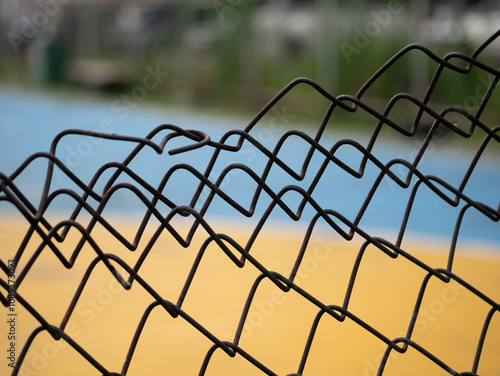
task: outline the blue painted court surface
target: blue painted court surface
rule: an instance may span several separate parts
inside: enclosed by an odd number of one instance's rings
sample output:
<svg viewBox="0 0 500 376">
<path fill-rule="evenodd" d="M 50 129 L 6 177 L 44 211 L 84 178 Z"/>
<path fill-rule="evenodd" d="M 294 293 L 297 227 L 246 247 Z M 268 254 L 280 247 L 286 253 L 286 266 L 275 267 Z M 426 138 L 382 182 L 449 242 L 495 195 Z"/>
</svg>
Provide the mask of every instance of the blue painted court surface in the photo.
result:
<svg viewBox="0 0 500 376">
<path fill-rule="evenodd" d="M 4 88 L 0 92 L 0 171 L 9 175 L 31 154 L 38 151 L 48 151 L 53 139 L 60 131 L 70 128 L 93 130 L 143 137 L 160 124 L 170 123 L 186 129 L 199 129 L 217 140 L 229 129 L 243 129 L 251 119 L 244 117 L 228 117 L 179 109 L 152 107 L 142 103 L 133 108 L 118 108 L 113 98 L 97 99 Z M 369 162 L 364 176 L 358 180 L 331 162 L 312 196 L 320 205 L 337 211 L 348 219 L 353 220 L 380 171 Z M 120 142 L 77 136 L 68 136 L 61 141 L 56 154 L 83 182 L 88 182 L 100 165 L 111 161 L 121 161 L 135 147 L 134 143 Z M 425 186 L 418 190 L 407 228 L 407 232 L 450 238 L 462 204 L 458 208 L 450 206 Z M 360 223 L 363 228 L 398 232 L 411 190 L 401 188 L 388 178 L 384 178 Z M 476 150 L 454 149 L 443 143 L 432 145 L 419 166 L 419 170 L 426 175 L 437 175 L 456 188 L 461 183 Z M 157 186 L 170 167 L 177 163 L 188 163 L 203 172 L 214 149 L 203 148 L 173 156 L 159 155 L 146 147 L 129 166 L 152 186 Z M 473 173 L 464 193 L 471 198 L 498 210 L 500 195 L 500 152 L 498 144 L 489 146 Z M 500 225 L 472 209 L 467 211 L 460 229 L 460 239 L 500 243 Z M 292 126 L 300 129 L 313 137 L 317 129 L 300 126 L 300 117 L 294 117 L 290 125 L 283 115 L 292 113 L 292 109 L 286 109 L 273 120 L 265 119 L 250 134 L 271 150 L 282 134 Z M 242 171 L 235 170 L 227 176 L 222 185 L 226 193 L 247 208 L 250 204 L 250 199 L 256 187 L 255 182 Z M 230 163 L 239 162 L 249 165 L 260 175 L 267 161 L 252 145 L 245 144 L 238 154 L 223 151 L 212 176 L 214 181 L 219 171 Z M 173 174 L 163 193 L 178 204 L 188 204 L 198 181 L 183 169 Z M 415 140 L 393 142 L 379 140 L 375 146 L 373 153 L 383 164 L 394 158 L 412 159 L 419 147 Z M 30 200 L 36 204 L 39 199 L 47 162 L 41 159 L 31 165 L 16 181 Z M 317 152 L 313 158 L 303 181 L 297 182 L 275 165 L 272 169 L 267 183 L 276 191 L 291 183 L 307 188 L 324 158 Z M 271 200 L 265 193 L 261 195 L 254 218 L 245 218 L 220 199 L 215 199 L 207 214 L 253 224 L 268 206 Z M 298 173 L 307 151 L 307 143 L 298 137 L 290 137 L 278 155 Z M 119 214 L 126 208 L 131 213 L 141 213 L 145 208 L 131 192 L 121 190 L 105 209 Z M 321 138 L 321 144 L 329 150 L 339 139 L 354 138 L 364 146 L 369 136 L 337 131 L 333 128 Z M 351 146 L 344 145 L 334 154 L 356 170 L 361 158 L 360 152 Z M 57 172 L 52 188 L 65 187 L 78 189 L 62 174 Z M 269 219 L 285 224 L 292 221 L 282 209 L 276 208 Z M 62 197 L 53 202 L 52 208 L 67 208 L 75 204 L 70 199 Z M 282 198 L 292 208 L 297 207 L 299 195 L 291 191 Z M 172 149 L 189 143 L 180 137 L 170 141 Z M 309 206 L 301 217 L 308 222 L 314 212 Z M 403 177 L 406 171 L 401 167 L 395 166 L 394 172 Z M 8 204 L 1 203 L 0 211 L 8 211 Z M 155 140 L 159 141 L 168 132 L 163 132 Z M 102 176 L 102 186 L 110 174 Z"/>
</svg>

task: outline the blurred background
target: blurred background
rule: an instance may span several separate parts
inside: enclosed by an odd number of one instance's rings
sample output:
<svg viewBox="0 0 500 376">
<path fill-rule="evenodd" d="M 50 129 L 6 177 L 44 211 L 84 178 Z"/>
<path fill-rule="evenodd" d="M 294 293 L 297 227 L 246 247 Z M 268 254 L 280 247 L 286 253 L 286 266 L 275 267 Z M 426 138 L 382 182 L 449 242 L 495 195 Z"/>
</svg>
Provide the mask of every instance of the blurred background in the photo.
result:
<svg viewBox="0 0 500 376">
<path fill-rule="evenodd" d="M 48 150 L 53 139 L 60 131 L 70 128 L 85 129 L 143 137 L 159 124 L 171 123 L 187 129 L 200 129 L 216 140 L 228 129 L 243 129 L 266 103 L 294 78 L 302 76 L 310 77 L 331 93 L 355 95 L 362 85 L 392 56 L 410 43 L 419 42 L 441 57 L 453 51 L 469 54 L 500 28 L 500 6 L 498 2 L 485 0 L 348 0 L 149 0 L 145 1 L 89 0 L 2 0 L 0 11 L 0 171 L 10 173 L 35 151 Z M 271 150 L 285 128 L 305 129 L 312 137 L 330 102 L 306 84 L 296 87 L 260 121 L 254 137 Z M 420 51 L 412 51 L 398 60 L 363 94 L 362 101 L 381 114 L 394 94 L 405 92 L 422 99 L 438 64 Z M 434 110 L 440 111 L 450 106 L 459 106 L 474 115 L 494 76 L 475 67 L 468 75 L 444 69 L 428 103 Z M 424 174 L 439 168 L 442 177 L 459 184 L 476 148 L 452 131 L 434 138 L 419 166 Z M 92 169 L 84 167 L 99 155 L 106 161 L 115 158 L 116 147 L 99 147 L 100 142 L 68 138 L 72 143 L 61 146 L 58 156 L 73 171 L 88 180 L 103 161 L 99 160 Z M 361 110 L 353 114 L 340 110 L 335 112 L 328 129 L 344 125 L 345 137 L 356 139 L 353 132 L 364 129 L 364 139 L 370 135 L 379 120 Z M 379 157 L 385 152 L 392 157 L 414 158 L 426 133 L 414 140 L 391 142 L 391 147 L 380 146 Z M 402 126 L 410 126 L 417 108 L 411 101 L 400 101 L 390 111 L 389 118 Z M 499 95 L 494 91 L 480 118 L 490 127 L 496 126 L 500 117 Z M 479 55 L 479 60 L 495 68 L 500 57 L 500 41 L 495 41 Z M 441 152 L 457 145 L 467 145 L 460 150 L 461 160 L 453 152 L 445 166 L 433 161 Z M 471 125 L 464 117 L 451 114 L 449 120 L 465 129 Z M 155 166 L 141 168 L 142 174 L 157 178 L 158 172 Z M 183 162 L 204 163 L 207 157 L 189 160 L 182 154 Z M 421 123 L 424 132 L 433 119 L 423 116 Z M 288 163 L 297 157 L 298 148 L 290 148 Z M 495 191 L 489 195 L 492 207 L 496 207 L 498 200 Z M 491 159 L 484 163 L 497 164 L 497 154 L 493 149 Z M 485 132 L 474 132 L 474 137 L 481 142 Z M 480 180 L 477 187 L 496 187 Z M 484 169 L 484 176 L 492 176 L 490 167 Z M 328 148 L 336 141 L 325 139 Z M 428 225 L 427 216 L 422 215 L 423 224 Z M 463 60 L 455 59 L 453 63 L 463 65 Z M 41 183 L 29 183 L 33 190 Z M 485 192 L 476 193 L 485 200 Z"/>
<path fill-rule="evenodd" d="M 227 129 L 243 129 L 258 111 L 289 82 L 299 76 L 308 76 L 334 95 L 354 94 L 379 67 L 405 46 L 415 42 L 423 44 L 441 57 L 454 50 L 468 54 L 500 28 L 500 3 L 494 0 L 66 0 L 0 0 L 0 173 L 10 174 L 34 151 L 49 150 L 52 140 L 62 130 L 74 128 L 145 137 L 158 124 L 171 123 L 186 129 L 200 129 L 216 139 Z M 287 128 L 303 130 L 312 137 L 330 102 L 306 85 L 299 86 L 270 111 L 251 135 L 271 151 Z M 403 91 L 421 99 L 438 65 L 418 50 L 410 52 L 383 74 L 361 99 L 374 109 L 382 113 L 390 98 Z M 426 247 L 425 257 L 434 254 L 446 257 L 445 248 L 451 239 L 461 207 L 453 207 L 431 191 L 420 190 L 405 232 L 427 242 L 439 237 L 439 248 Z M 314 192 L 318 204 L 338 210 L 350 220 L 354 219 L 380 170 L 369 164 L 361 180 L 332 165 Z M 418 167 L 423 174 L 437 176 L 458 188 L 478 149 L 451 131 L 444 135 L 436 133 Z M 61 142 L 56 156 L 85 183 L 104 162 L 124 160 L 135 144 L 118 145 L 100 138 L 67 136 Z M 474 115 L 493 78 L 480 68 L 466 75 L 445 69 L 432 95 L 431 106 L 437 111 L 456 105 Z M 382 228 L 385 239 L 396 239 L 410 193 L 387 178 L 381 183 L 360 224 L 365 229 Z M 115 300 L 92 325 L 77 313 L 72 316 L 83 332 L 78 339 L 100 354 L 111 349 L 119 366 L 144 306 L 137 304 L 128 325 L 117 326 L 124 350 L 120 353 L 107 344 L 118 337 L 109 334 L 106 341 L 95 341 L 100 322 L 105 326 L 127 307 L 129 295 L 123 294 L 123 301 Z M 499 143 L 490 142 L 464 192 L 475 201 L 497 208 L 500 177 L 498 170 Z M 175 156 L 157 155 L 148 149 L 133 161 L 131 168 L 155 188 L 173 163 L 188 163 L 203 171 L 212 151 L 202 148 Z M 61 311 L 40 292 L 44 287 L 65 310 L 81 277 L 80 272 L 71 274 L 73 285 L 59 282 L 70 274 L 54 274 L 53 259 L 48 259 L 33 283 L 32 297 L 58 322 Z M 487 241 L 498 255 L 500 239 L 499 223 L 469 209 L 462 225 L 457 255 L 484 250 Z M 398 305 L 406 310 L 401 326 L 405 330 L 415 296 L 401 281 L 408 281 L 405 269 L 376 265 L 365 280 L 368 289 L 388 278 L 388 288 L 379 287 L 392 301 L 379 305 L 382 319 L 387 319 L 386 310 L 395 300 L 391 289 L 398 287 L 411 303 Z M 456 343 L 477 344 L 463 335 L 466 328 L 476 337 L 486 314 L 471 319 L 468 310 L 447 308 L 458 317 L 439 340 L 450 339 L 453 359 L 461 365 L 472 358 L 454 350 Z M 453 266 L 470 283 L 498 297 L 498 264 L 485 257 L 484 265 L 471 263 L 467 255 Z M 424 142 L 424 134 L 410 140 L 394 137 L 387 143 L 376 142 L 373 153 L 384 164 L 396 157 L 413 161 Z M 350 138 L 359 130 L 365 130 L 360 141 L 363 145 L 379 120 L 358 110 L 352 117 L 345 111 L 336 111 L 332 124 L 348 126 L 340 131 Z M 47 163 L 35 160 L 15 181 L 34 205 L 40 201 Z M 106 207 L 131 223 L 140 216 L 122 216 L 126 213 L 144 213 L 144 203 L 126 190 L 120 190 Z M 215 167 L 214 177 L 228 163 L 243 162 L 259 172 L 268 161 L 250 145 L 235 157 L 229 154 Z M 179 174 L 164 192 L 173 202 L 190 203 L 194 177 Z M 284 162 L 299 172 L 307 147 L 305 141 L 291 136 L 280 155 Z M 255 186 L 242 174 L 223 187 L 228 196 L 240 197 L 245 207 Z M 19 238 L 10 226 L 23 216 L 18 212 L 0 225 L 0 240 L 14 252 Z M 481 118 L 489 126 L 498 126 L 500 95 L 494 92 Z M 417 106 L 398 105 L 390 114 L 392 120 L 408 126 Z M 148 278 L 158 277 L 158 286 L 171 288 L 165 277 L 164 265 L 178 266 L 166 261 L 151 263 Z M 481 53 L 480 60 L 498 70 L 500 44 L 498 40 Z M 200 297 L 209 298 L 208 289 L 220 296 L 229 279 L 215 258 L 222 288 L 200 283 Z M 361 153 L 349 145 L 335 154 L 350 166 L 357 166 Z M 260 200 L 254 218 L 231 220 L 234 225 L 252 227 L 272 199 Z M 300 184 L 280 171 L 267 181 L 276 192 L 287 184 Z M 67 176 L 56 170 L 50 189 L 76 187 Z M 74 208 L 74 199 L 51 202 L 54 217 Z M 89 297 L 99 296 L 108 275 L 91 278 Z M 491 374 L 498 374 L 497 341 L 484 346 L 491 354 Z M 228 217 L 236 211 L 220 202 L 209 215 Z M 292 220 L 280 211 L 272 217 L 287 230 L 288 242 Z M 340 135 L 322 137 L 325 147 L 331 148 Z M 315 171 L 323 159 L 316 153 L 309 171 Z M 360 299 L 359 304 L 378 314 L 368 300 Z M 429 344 L 435 346 L 436 333 L 428 330 Z M 409 171 L 404 168 L 393 172 L 403 179 Z M 167 341 L 169 336 L 159 336 L 156 325 L 152 337 Z M 82 363 L 63 362 L 55 354 L 56 366 Z M 158 242 L 158 250 L 179 245 Z M 377 343 L 373 354 L 361 355 L 375 359 L 380 350 Z M 467 128 L 466 120 L 457 116 L 454 122 Z M 95 253 L 88 253 L 89 261 L 78 260 L 84 269 Z M 151 364 L 146 352 L 145 361 L 135 361 L 134 365 Z M 3 201 L 0 214 L 6 213 L 10 203 Z M 58 298 L 62 288 L 67 289 L 66 300 Z M 414 372 L 421 375 L 426 368 L 411 367 Z M 301 184 L 307 186 L 313 178 L 309 174 Z M 348 363 L 365 367 L 362 359 Z M 20 327 L 29 335 L 27 320 Z M 471 310 L 479 306 L 475 301 L 466 307 Z M 59 374 L 48 367 L 43 374 Z M 369 299 L 379 299 L 379 294 L 369 293 Z M 358 347 L 366 341 L 349 340 Z M 164 345 L 143 348 L 165 350 Z M 489 341 L 496 341 L 500 336 L 490 334 Z M 34 344 L 43 352 L 44 341 Z M 240 299 L 246 298 L 246 293 L 235 292 Z M 294 311 L 287 306 L 285 319 Z M 344 262 L 350 272 L 353 261 Z M 451 152 L 458 143 L 465 147 Z M 154 360 L 164 361 L 164 353 Z M 435 265 L 445 267 L 444 259 Z M 474 133 L 484 139 L 485 132 Z"/>
<path fill-rule="evenodd" d="M 261 107 L 280 89 L 294 78 L 300 76 L 311 77 L 333 94 L 354 94 L 372 73 L 391 56 L 409 43 L 423 43 L 441 56 L 450 51 L 470 52 L 500 27 L 500 7 L 498 2 L 485 0 L 255 0 L 149 0 L 145 1 L 89 0 L 3 0 L 0 5 L 0 85 L 42 89 L 80 91 L 92 96 L 128 93 L 135 85 L 142 85 L 147 69 L 161 71 L 161 82 L 151 82 L 146 101 L 200 108 L 222 108 L 226 111 L 243 110 L 252 112 Z M 423 91 L 436 66 L 414 53 L 412 58 L 401 61 L 387 77 L 383 77 L 368 95 L 384 101 L 398 91 L 417 93 Z M 443 90 L 436 92 L 435 100 L 463 101 L 464 93 L 473 92 L 478 83 L 471 80 L 469 88 L 462 80 L 449 79 Z M 295 103 L 295 112 L 317 114 L 317 97 L 304 94 Z M 499 46 L 486 52 L 491 55 L 500 54 Z"/>
</svg>

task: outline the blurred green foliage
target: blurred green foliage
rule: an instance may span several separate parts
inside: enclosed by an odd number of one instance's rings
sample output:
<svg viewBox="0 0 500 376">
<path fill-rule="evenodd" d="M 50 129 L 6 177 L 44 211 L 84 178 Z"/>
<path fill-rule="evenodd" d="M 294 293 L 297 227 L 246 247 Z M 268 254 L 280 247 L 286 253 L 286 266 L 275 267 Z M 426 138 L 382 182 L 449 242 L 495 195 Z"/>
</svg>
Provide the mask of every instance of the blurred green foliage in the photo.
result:
<svg viewBox="0 0 500 376">
<path fill-rule="evenodd" d="M 190 2 L 117 3 L 69 2 L 48 16 L 49 22 L 19 46 L 19 51 L 14 53 L 7 42 L 2 45 L 3 58 L 0 67 L 2 82 L 12 84 L 49 84 L 67 88 L 85 88 L 116 96 L 142 82 L 145 68 L 160 65 L 162 70 L 169 72 L 169 78 L 148 95 L 148 100 L 196 107 L 254 111 L 260 108 L 291 80 L 301 76 L 311 77 L 331 93 L 355 95 L 364 82 L 392 56 L 408 44 L 422 41 L 415 37 L 412 22 L 424 22 L 428 19 L 415 20 L 407 1 L 277 1 L 215 0 Z M 381 112 L 389 98 L 400 92 L 409 92 L 421 97 L 437 66 L 433 61 L 414 58 L 419 52 L 411 52 L 387 70 L 364 95 Z M 447 70 L 440 79 L 432 98 L 433 102 L 466 106 L 487 78 L 474 75 L 465 76 Z M 325 102 L 310 88 L 300 87 L 295 90 L 290 104 L 295 112 L 312 117 L 323 117 Z M 463 37 L 458 45 L 439 40 L 425 43 L 441 57 L 454 49 L 469 54 L 476 46 Z M 22 36 L 22 22 L 29 22 L 39 10 L 32 7 L 24 13 L 16 13 L 18 24 L 17 33 Z M 88 63 L 96 61 L 103 63 L 99 65 Z"/>
</svg>

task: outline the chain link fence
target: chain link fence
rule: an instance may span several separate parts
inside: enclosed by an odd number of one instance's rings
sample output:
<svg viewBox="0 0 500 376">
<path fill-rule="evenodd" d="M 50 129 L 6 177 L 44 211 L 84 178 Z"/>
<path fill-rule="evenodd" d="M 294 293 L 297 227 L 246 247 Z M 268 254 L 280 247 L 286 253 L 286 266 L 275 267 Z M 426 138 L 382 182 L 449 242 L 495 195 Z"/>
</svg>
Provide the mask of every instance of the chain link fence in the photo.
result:
<svg viewBox="0 0 500 376">
<path fill-rule="evenodd" d="M 353 95 L 332 95 L 311 79 L 297 78 L 284 88 L 255 116 L 245 129 L 228 130 L 217 142 L 201 130 L 186 130 L 171 124 L 159 125 L 144 138 L 70 129 L 54 138 L 50 151 L 33 154 L 9 176 L 0 173 L 0 201 L 24 219 L 25 231 L 16 250 L 1 248 L 1 299 L 8 323 L 7 362 L 12 375 L 39 374 L 58 347 L 72 348 L 75 359 L 88 365 L 87 374 L 126 375 L 134 365 L 135 353 L 148 344 L 142 339 L 150 321 L 159 322 L 154 313 L 161 309 L 177 323 L 182 321 L 185 332 L 171 331 L 175 345 L 161 353 L 152 348 L 149 356 L 164 356 L 170 360 L 192 349 L 180 338 L 205 337 L 204 356 L 180 371 L 167 366 L 150 372 L 161 374 L 188 374 L 187 369 L 197 368 L 199 375 L 209 374 L 213 363 L 220 363 L 220 356 L 240 359 L 229 369 L 216 374 L 239 374 L 238 365 L 251 366 L 251 374 L 278 375 L 286 368 L 289 375 L 308 375 L 308 364 L 315 358 L 315 341 L 322 336 L 336 338 L 331 354 L 362 349 L 336 330 L 349 324 L 367 335 L 381 355 L 365 363 L 365 374 L 385 375 L 391 359 L 422 358 L 440 372 L 456 375 L 479 375 L 483 351 L 492 335 L 490 328 L 500 308 L 498 301 L 464 276 L 454 273 L 457 243 L 471 212 L 486 222 L 499 223 L 498 190 L 492 203 L 468 191 L 474 183 L 476 166 L 483 160 L 483 155 L 500 143 L 499 129 L 490 119 L 496 113 L 494 97 L 500 71 L 482 61 L 481 56 L 497 39 L 499 31 L 469 55 L 454 52 L 441 58 L 420 44 L 409 45 L 389 60 Z M 466 370 L 441 358 L 439 337 L 431 344 L 418 342 L 418 334 L 461 293 L 473 297 L 474 303 L 488 308 L 482 322 L 475 323 L 477 341 Z M 370 255 L 376 252 L 386 263 L 406 262 L 419 273 L 420 288 L 405 292 L 413 302 L 403 331 L 397 336 L 376 320 L 365 320 L 371 310 L 381 309 L 386 323 L 395 319 L 398 301 L 376 308 L 376 301 L 386 293 L 377 289 L 377 279 L 388 278 L 396 286 L 405 275 L 383 276 L 372 273 L 372 301 L 353 306 L 363 268 L 370 268 Z M 306 131 L 286 129 L 271 149 L 254 134 L 256 128 L 298 84 L 309 86 L 329 102 L 324 118 L 312 137 Z M 437 66 L 423 98 L 399 92 L 380 110 L 365 100 L 365 94 L 389 68 L 410 54 L 422 54 Z M 435 203 L 455 210 L 447 241 L 438 245 L 448 262 L 438 266 L 402 244 L 414 211 L 421 210 L 430 218 Z M 83 180 L 60 159 L 61 145 L 69 136 L 134 146 L 122 162 L 109 161 L 98 168 L 89 180 Z M 227 310 L 223 299 L 186 304 L 201 274 L 208 290 L 220 269 L 204 270 L 207 249 L 213 249 L 234 267 L 233 279 L 250 271 L 254 282 L 238 292 L 238 312 Z M 89 330 L 94 341 L 110 341 L 114 336 L 93 329 L 95 316 L 119 293 L 124 308 L 103 327 L 118 333 L 128 306 L 142 309 L 130 338 L 115 345 L 126 350 L 122 355 L 121 370 L 109 365 L 104 355 L 90 351 L 80 332 Z M 293 321 L 294 310 L 286 312 L 292 318 L 278 335 L 284 342 L 302 324 L 306 333 L 293 352 L 263 344 L 265 355 L 244 341 L 276 313 L 284 298 L 291 296 L 316 314 L 307 322 Z M 50 253 L 54 267 L 63 267 L 80 281 L 58 316 L 62 320 L 57 324 L 48 309 L 58 298 L 46 290 L 29 299 L 22 294 L 41 260 Z M 179 277 L 177 298 L 166 297 L 152 279 L 174 279 L 167 271 L 151 277 L 142 266 L 155 261 L 159 251 L 151 252 L 164 236 L 193 254 L 187 275 Z M 302 234 L 299 249 L 286 253 L 288 267 L 282 269 L 266 263 L 266 255 L 252 250 L 277 210 L 296 225 L 286 237 Z M 332 301 L 306 284 L 309 277 L 319 272 L 321 261 L 350 242 L 357 246 L 351 266 L 344 271 L 343 298 Z M 374 198 L 385 184 L 408 195 L 394 240 L 363 224 L 364 215 L 371 210 Z M 440 146 L 443 134 L 477 150 L 458 182 L 447 180 L 438 160 L 434 165 L 438 174 L 426 174 L 420 167 L 432 149 Z M 347 179 L 357 179 L 367 185 L 354 214 L 345 214 L 315 194 L 333 167 L 344 172 Z M 442 76 L 451 73 L 465 80 L 472 72 L 487 76 L 486 85 L 468 96 L 461 105 L 435 106 L 432 101 Z M 373 131 L 366 144 L 346 137 L 329 146 L 321 140 L 338 113 L 351 116 L 361 113 L 372 120 Z M 122 232 L 105 210 L 118 193 L 125 191 L 143 211 L 137 226 Z M 29 199 L 21 178 L 25 171 L 44 160 L 47 173 L 38 205 Z M 253 220 L 248 239 L 241 243 L 232 224 L 220 232 L 220 222 L 212 222 L 211 210 L 219 204 L 232 209 L 231 223 Z M 410 150 L 406 159 L 395 155 L 385 161 L 376 148 L 382 133 L 390 131 L 394 143 L 415 140 L 416 150 Z M 154 184 L 141 177 L 142 169 L 133 164 L 141 155 L 163 155 L 167 164 L 148 166 L 160 170 L 158 179 Z M 22 344 L 16 338 L 21 312 L 35 320 L 38 325 Z M 301 143 L 299 167 L 291 166 L 281 152 L 293 138 Z M 168 165 L 168 158 L 180 158 L 199 151 L 207 152 L 203 168 L 184 162 Z M 57 222 L 48 214 L 56 201 L 64 198 L 73 208 Z M 205 310 L 213 310 L 219 321 L 232 324 L 225 335 L 213 321 L 197 319 Z M 323 232 L 336 237 L 312 250 L 309 244 L 320 224 Z M 392 112 L 401 104 L 412 111 L 412 121 L 406 125 Z M 105 283 L 94 300 L 82 300 L 88 285 Z M 244 181 L 248 188 L 239 195 L 228 188 L 228 179 Z M 70 323 L 81 312 L 90 322 L 76 333 Z M 50 350 L 35 352 L 36 344 L 48 336 L 55 341 Z M 358 163 L 346 162 L 341 151 L 348 147 L 356 152 Z M 470 322 L 466 314 L 460 322 L 440 322 L 459 331 Z M 228 291 L 205 291 L 224 298 L 236 281 L 230 279 L 223 284 Z M 106 247 L 95 234 L 102 233 L 116 245 Z M 36 373 L 27 358 L 41 354 Z M 85 255 L 93 254 L 87 269 L 78 269 Z M 368 168 L 377 171 L 372 181 L 362 180 Z M 287 366 L 275 366 L 269 358 L 277 355 Z M 54 188 L 57 177 L 63 176 L 67 186 Z M 114 249 L 137 251 L 134 259 Z M 143 299 L 127 298 L 134 291 L 140 291 Z M 325 323 L 329 317 L 339 324 L 335 329 Z M 270 184 L 273 173 L 286 177 Z M 253 162 L 258 155 L 266 162 L 258 166 Z M 178 200 L 175 186 L 186 195 Z M 68 364 L 66 374 L 78 372 Z M 130 203 L 123 199 L 118 205 L 126 207 Z M 162 250 L 168 259 L 171 248 Z M 270 285 L 274 289 L 262 300 Z M 0 240 L 11 238 L 1 232 Z M 438 284 L 440 291 L 429 293 Z M 193 241 L 201 233 L 202 242 Z M 377 209 L 383 217 L 384 207 Z"/>
</svg>

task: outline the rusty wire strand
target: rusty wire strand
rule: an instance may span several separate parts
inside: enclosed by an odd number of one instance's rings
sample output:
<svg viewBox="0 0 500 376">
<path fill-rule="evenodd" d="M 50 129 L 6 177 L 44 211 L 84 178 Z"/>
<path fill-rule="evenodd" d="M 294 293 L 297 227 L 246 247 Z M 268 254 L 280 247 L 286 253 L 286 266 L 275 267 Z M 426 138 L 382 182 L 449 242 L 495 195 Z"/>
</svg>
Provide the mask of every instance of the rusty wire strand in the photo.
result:
<svg viewBox="0 0 500 376">
<path fill-rule="evenodd" d="M 301 375 L 304 371 L 320 321 L 330 317 L 340 322 L 348 319 L 388 345 L 377 372 L 381 376 L 391 352 L 405 353 L 410 346 L 451 375 L 476 375 L 491 319 L 500 309 L 500 304 L 452 271 L 459 231 L 467 210 L 475 210 L 493 222 L 499 222 L 500 210 L 463 193 L 488 144 L 500 143 L 499 126 L 489 126 L 480 119 L 500 78 L 500 72 L 479 60 L 480 55 L 500 34 L 500 29 L 469 56 L 454 51 L 441 58 L 420 44 L 409 45 L 388 60 L 360 89 L 355 96 L 347 95 L 334 96 L 308 77 L 295 79 L 270 100 L 243 130 L 235 129 L 227 132 L 216 142 L 209 135 L 197 130 L 185 130 L 173 124 L 161 124 L 143 138 L 72 129 L 61 132 L 54 138 L 49 152 L 32 153 L 10 176 L 0 173 L 0 200 L 11 204 L 25 219 L 29 227 L 14 256 L 16 262 L 28 257 L 23 269 L 18 271 L 16 290 L 20 287 L 43 252 L 52 251 L 64 268 L 71 269 L 87 243 L 97 255 L 86 271 L 58 326 L 48 322 L 37 309 L 16 292 L 16 299 L 41 325 L 32 332 L 24 345 L 11 375 L 18 375 L 32 343 L 39 334 L 47 331 L 54 339 L 65 341 L 103 375 L 126 375 L 142 332 L 152 311 L 157 308 L 163 309 L 174 319 L 184 320 L 213 343 L 200 366 L 199 375 L 204 375 L 215 352 L 220 349 L 230 357 L 239 355 L 266 375 L 277 375 L 270 368 L 240 346 L 240 339 L 256 294 L 262 281 L 270 281 L 285 293 L 299 295 L 318 310 L 309 332 L 296 373 L 289 375 Z M 136 283 L 150 295 L 152 302 L 145 310 L 132 339 L 120 373 L 106 369 L 98 359 L 90 354 L 64 331 L 92 273 L 101 262 L 126 291 Z M 445 284 L 455 281 L 490 307 L 484 322 L 470 371 L 459 372 L 411 339 L 428 283 L 433 277 Z M 349 310 L 349 302 L 355 288 L 356 277 L 366 249 L 371 245 L 392 259 L 402 257 L 426 272 L 404 337 L 392 339 L 363 320 L 362 314 Z M 247 296 L 232 342 L 223 341 L 181 308 L 207 248 L 213 242 L 233 263 L 236 268 L 255 268 L 259 273 Z M 365 239 L 355 260 L 342 305 L 322 301 L 298 285 L 295 280 L 314 230 L 320 219 L 348 242 L 356 236 Z M 450 207 L 460 207 L 451 240 L 446 269 L 434 268 L 402 248 L 402 241 L 420 187 L 426 187 Z M 287 130 L 280 138 L 272 151 L 251 134 L 253 129 L 265 115 L 297 85 L 308 85 L 330 102 L 314 138 L 299 130 Z M 161 234 L 166 231 L 183 247 L 189 247 L 195 234 L 203 229 L 208 236 L 198 251 L 176 303 L 164 299 L 139 272 Z M 274 211 L 281 210 L 293 221 L 301 220 L 306 207 L 315 210 L 288 276 L 270 270 L 251 253 L 252 246 Z M 423 98 L 419 99 L 407 93 L 400 93 L 391 98 L 382 113 L 363 102 L 363 95 L 387 69 L 409 53 L 423 53 L 438 66 Z M 445 129 L 465 139 L 480 131 L 484 138 L 460 183 L 453 185 L 439 177 L 424 174 L 418 169 L 423 157 L 438 129 Z M 100 167 L 88 183 L 83 182 L 57 156 L 58 145 L 65 137 L 93 137 L 118 142 L 128 142 L 137 145 L 122 162 L 109 162 Z M 358 179 L 363 178 L 368 164 L 377 168 L 378 174 L 354 219 L 350 219 L 332 208 L 323 207 L 313 198 L 316 188 L 332 164 Z M 456 105 L 437 112 L 429 104 L 441 76 L 447 69 L 467 76 L 473 68 L 489 73 L 494 77 L 474 115 Z M 359 225 L 383 179 L 389 179 L 410 193 L 395 243 L 373 235 Z M 175 164 L 165 172 L 160 183 L 155 188 L 129 166 L 145 147 L 159 154 L 177 155 L 202 148 L 213 151 L 203 172 L 186 163 Z M 255 226 L 246 244 L 240 244 L 227 233 L 217 233 L 205 218 L 216 197 L 245 217 L 253 217 L 263 194 L 272 200 Z M 340 140 L 328 149 L 319 143 L 335 111 L 365 112 L 378 122 L 366 146 L 349 138 Z M 432 117 L 433 121 L 413 161 L 397 158 L 384 163 L 372 152 L 382 129 L 387 127 L 403 137 L 414 137 L 422 127 L 421 122 L 423 115 Z M 108 201 L 120 190 L 128 190 L 141 201 L 146 209 L 132 241 L 109 223 L 104 214 Z M 146 228 L 154 219 L 160 224 L 142 250 L 134 265 L 128 265 L 119 255 L 104 252 L 91 234 L 98 223 L 130 251 L 138 250 Z M 48 165 L 41 199 L 37 207 L 26 197 L 16 180 L 31 163 L 39 159 L 47 159 Z M 165 194 L 167 185 L 178 170 L 188 173 L 197 180 L 197 185 L 189 205 L 180 205 Z M 244 163 L 229 163 L 217 175 L 214 171 L 222 153 L 239 153 L 244 145 L 250 145 L 268 161 L 260 174 Z M 224 190 L 224 179 L 234 170 L 243 173 L 256 184 L 250 203 L 246 207 Z M 280 152 L 290 138 L 299 138 L 309 146 L 299 172 L 292 168 L 280 157 Z M 64 196 L 74 201 L 74 209 L 67 219 L 52 225 L 46 215 L 55 199 Z M 409 129 L 391 120 L 391 113 L 398 102 L 407 102 L 418 110 Z M 286 185 L 277 190 L 268 184 L 268 178 L 277 167 L 297 182 L 303 181 L 307 173 L 314 176 L 308 186 Z M 362 155 L 359 166 L 353 168 L 337 156 L 338 150 L 347 144 Z M 56 167 L 80 189 L 80 193 L 68 188 L 50 189 Z M 68 258 L 59 248 L 72 229 L 82 236 Z M 176 217 L 193 218 L 188 234 L 183 237 L 172 223 Z M 446 119 L 451 113 L 459 115 L 471 123 L 466 131 Z M 301 196 L 300 203 L 295 211 L 283 199 L 293 193 Z M 6 293 L 0 295 L 1 303 L 8 308 L 8 283 L 2 276 L 0 285 Z M 176 137 L 190 140 L 187 145 L 169 150 L 169 142 Z M 29 256 L 27 246 L 35 233 L 43 240 Z M 320 154 L 324 160 L 316 171 L 311 171 L 311 159 Z M 408 171 L 403 179 L 394 172 L 395 166 L 402 166 Z M 90 214 L 91 218 L 85 226 L 77 220 L 82 213 Z M 5 274 L 9 273 L 3 253 L 0 265 Z M 203 191 L 208 189 L 209 193 L 197 211 Z M 169 208 L 167 212 L 158 210 L 160 203 Z M 96 190 L 98 183 L 105 183 L 101 193 Z M 134 183 L 118 181 L 124 175 Z"/>
</svg>

